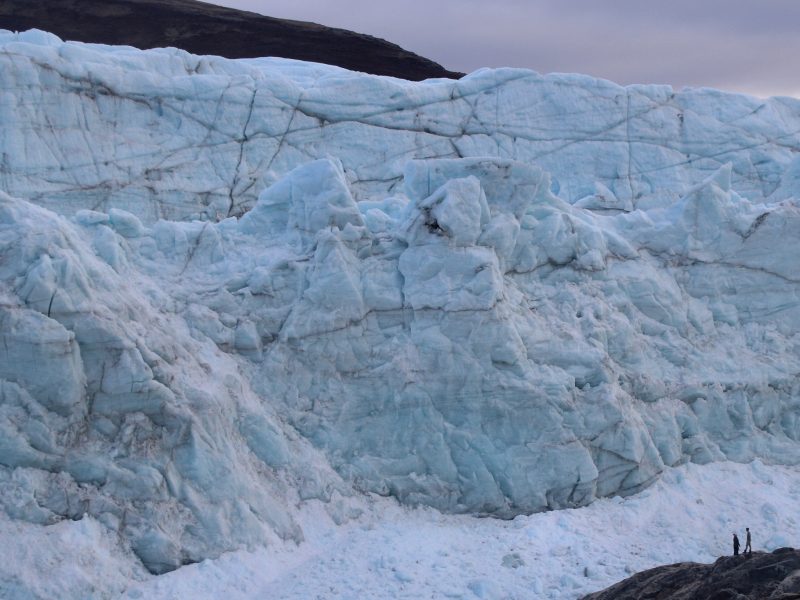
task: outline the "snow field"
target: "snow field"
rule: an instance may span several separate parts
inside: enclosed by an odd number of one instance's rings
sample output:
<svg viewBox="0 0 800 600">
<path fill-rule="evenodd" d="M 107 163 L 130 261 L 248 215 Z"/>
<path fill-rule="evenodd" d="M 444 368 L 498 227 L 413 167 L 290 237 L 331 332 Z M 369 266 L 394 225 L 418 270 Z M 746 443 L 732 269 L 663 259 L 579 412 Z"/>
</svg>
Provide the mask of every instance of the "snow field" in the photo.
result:
<svg viewBox="0 0 800 600">
<path fill-rule="evenodd" d="M 131 585 L 122 597 L 157 600 L 183 598 L 240 600 L 442 598 L 526 599 L 533 598 L 568 600 L 604 588 L 636 572 L 664 564 L 687 561 L 708 562 L 731 552 L 730 534 L 736 530 L 742 540 L 745 526 L 751 527 L 755 551 L 769 551 L 782 546 L 797 546 L 800 539 L 800 518 L 796 515 L 800 494 L 800 471 L 794 468 L 765 465 L 757 461 L 749 464 L 718 463 L 702 466 L 690 465 L 669 469 L 659 481 L 645 491 L 628 498 L 601 499 L 587 507 L 520 516 L 510 521 L 443 514 L 431 509 L 408 509 L 386 499 L 375 499 L 365 515 L 340 527 L 330 522 L 323 511 L 307 506 L 301 521 L 308 540 L 298 546 L 290 543 L 249 552 L 235 552 Z"/>
</svg>

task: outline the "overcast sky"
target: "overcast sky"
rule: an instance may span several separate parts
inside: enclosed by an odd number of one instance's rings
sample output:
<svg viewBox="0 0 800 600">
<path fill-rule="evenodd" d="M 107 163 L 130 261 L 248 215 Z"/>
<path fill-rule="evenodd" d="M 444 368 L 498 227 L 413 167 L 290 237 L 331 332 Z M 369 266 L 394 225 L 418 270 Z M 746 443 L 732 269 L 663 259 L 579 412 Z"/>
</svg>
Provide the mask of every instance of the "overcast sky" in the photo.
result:
<svg viewBox="0 0 800 600">
<path fill-rule="evenodd" d="M 315 22 L 384 38 L 453 70 L 468 72 L 481 67 L 513 66 L 530 68 L 542 72 L 581 72 L 622 83 L 668 83 L 678 88 L 686 86 L 709 86 L 763 96 L 781 94 L 800 96 L 800 0 L 397 0 L 390 2 L 383 0 L 205 0 L 271 16 Z"/>
</svg>

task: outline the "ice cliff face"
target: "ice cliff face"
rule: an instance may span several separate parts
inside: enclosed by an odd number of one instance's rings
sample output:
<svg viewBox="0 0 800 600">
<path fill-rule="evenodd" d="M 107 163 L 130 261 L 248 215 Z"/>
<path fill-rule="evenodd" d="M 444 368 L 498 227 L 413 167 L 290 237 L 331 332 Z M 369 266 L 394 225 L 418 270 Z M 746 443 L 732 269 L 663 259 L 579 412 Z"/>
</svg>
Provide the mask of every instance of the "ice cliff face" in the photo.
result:
<svg viewBox="0 0 800 600">
<path fill-rule="evenodd" d="M 585 504 L 598 497 L 637 491 L 673 464 L 722 460 L 800 461 L 800 205 L 800 100 L 761 100 L 704 90 L 675 93 L 667 87 L 620 87 L 595 79 L 507 70 L 478 72 L 462 80 L 413 84 L 283 60 L 233 61 L 171 52 L 65 44 L 42 33 L 0 36 L 1 117 L 0 206 L 0 504 L 14 517 L 42 523 L 90 512 L 126 538 L 151 571 L 158 571 L 272 536 L 302 538 L 290 507 L 305 498 L 325 499 L 336 518 L 348 518 L 343 497 L 362 489 L 448 510 L 501 516 Z"/>
<path fill-rule="evenodd" d="M 274 59 L 236 61 L 195 56 L 174 49 L 140 52 L 130 48 L 67 44 L 35 31 L 19 35 L 3 33 L 0 110 L 5 124 L 0 150 L 0 182 L 4 191 L 66 214 L 88 207 L 106 211 L 113 206 L 132 211 L 149 224 L 159 219 L 218 218 L 241 214 L 254 205 L 260 191 L 300 164 L 329 155 L 340 159 L 356 201 L 403 191 L 404 166 L 413 159 L 493 156 L 536 164 L 551 174 L 555 193 L 571 204 L 583 199 L 584 207 L 621 208 L 662 206 L 675 200 L 725 163 L 731 162 L 733 189 L 750 200 L 771 197 L 778 191 L 799 142 L 798 100 L 786 98 L 763 100 L 700 89 L 677 93 L 667 86 L 621 86 L 575 74 L 540 76 L 527 70 L 482 70 L 458 81 L 442 80 L 416 84 L 388 78 L 369 77 L 331 67 Z"/>
</svg>

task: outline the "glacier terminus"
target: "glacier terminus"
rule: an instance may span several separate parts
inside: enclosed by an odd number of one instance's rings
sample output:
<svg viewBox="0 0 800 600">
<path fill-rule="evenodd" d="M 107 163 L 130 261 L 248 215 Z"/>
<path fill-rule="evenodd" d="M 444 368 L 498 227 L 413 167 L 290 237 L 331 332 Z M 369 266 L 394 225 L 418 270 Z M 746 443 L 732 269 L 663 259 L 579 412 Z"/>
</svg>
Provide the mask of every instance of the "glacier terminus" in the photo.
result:
<svg viewBox="0 0 800 600">
<path fill-rule="evenodd" d="M 148 50 L 74 43 L 36 30 L 0 33 L 0 507 L 10 519 L 42 525 L 89 515 L 126 542 L 152 574 L 278 538 L 301 541 L 305 534 L 295 508 L 304 501 L 320 500 L 338 523 L 355 517 L 351 497 L 366 493 L 395 497 L 403 504 L 505 519 L 643 491 L 674 466 L 727 461 L 798 465 L 800 450 L 800 101 L 650 85 L 624 87 L 591 77 L 510 69 L 480 70 L 460 80 L 437 79 L 416 83 L 290 60 L 201 58 L 176 49 Z"/>
</svg>

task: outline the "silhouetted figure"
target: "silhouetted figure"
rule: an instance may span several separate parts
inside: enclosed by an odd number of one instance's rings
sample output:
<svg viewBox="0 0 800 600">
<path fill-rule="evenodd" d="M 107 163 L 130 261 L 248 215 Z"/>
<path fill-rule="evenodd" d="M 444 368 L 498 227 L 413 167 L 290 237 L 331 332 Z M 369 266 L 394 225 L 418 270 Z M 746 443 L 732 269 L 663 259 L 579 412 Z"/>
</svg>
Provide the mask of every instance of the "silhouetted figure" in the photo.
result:
<svg viewBox="0 0 800 600">
<path fill-rule="evenodd" d="M 739 554 L 740 543 L 736 533 L 733 533 L 733 551 L 734 556 L 738 556 Z"/>
<path fill-rule="evenodd" d="M 748 528 L 746 528 L 746 542 L 745 546 L 744 553 L 751 554 L 752 554 L 751 539 L 751 535 L 750 531 L 748 526 Z"/>
</svg>

